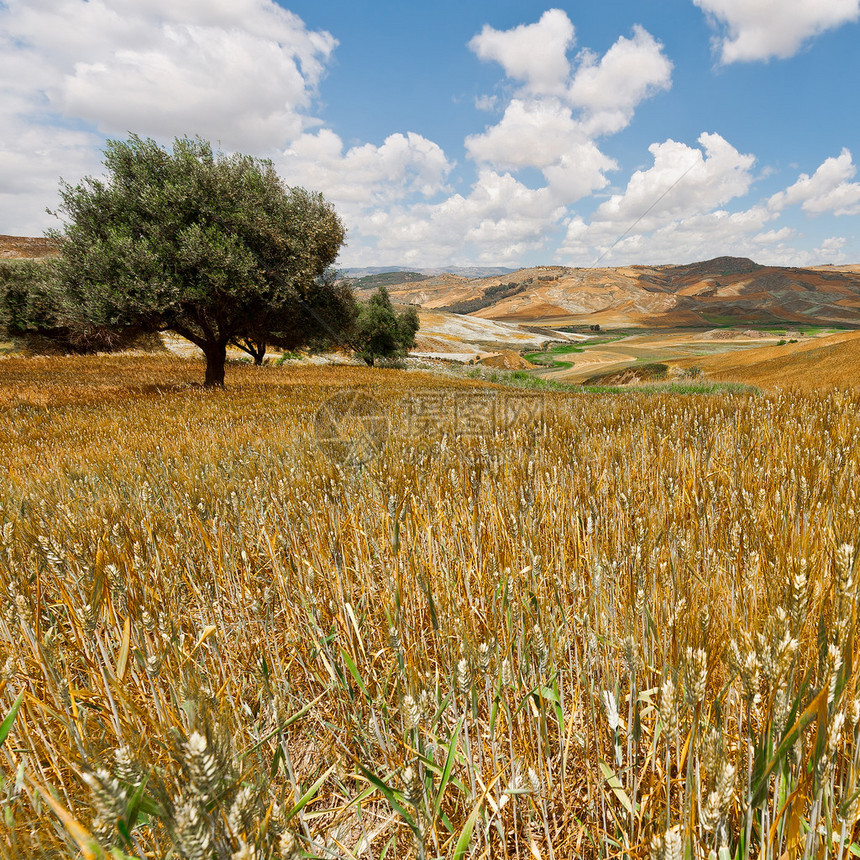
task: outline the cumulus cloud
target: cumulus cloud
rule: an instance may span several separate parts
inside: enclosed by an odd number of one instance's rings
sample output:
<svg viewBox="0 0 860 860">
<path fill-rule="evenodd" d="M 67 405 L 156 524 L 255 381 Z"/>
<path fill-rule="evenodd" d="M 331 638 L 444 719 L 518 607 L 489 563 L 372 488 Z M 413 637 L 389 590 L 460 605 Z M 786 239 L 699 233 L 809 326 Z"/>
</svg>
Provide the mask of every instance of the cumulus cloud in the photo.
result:
<svg viewBox="0 0 860 860">
<path fill-rule="evenodd" d="M 493 265 L 516 264 L 525 253 L 546 247 L 550 232 L 560 221 L 565 211 L 546 189 L 530 189 L 507 172 L 481 169 L 469 195 L 454 194 L 439 203 L 416 204 L 375 210 L 355 223 L 355 233 L 365 241 L 368 248 L 351 257 L 354 265 L 370 264 L 373 260 L 402 259 L 409 265 L 430 265 L 474 261 Z"/>
<path fill-rule="evenodd" d="M 572 105 L 585 111 L 584 130 L 590 135 L 615 133 L 629 124 L 636 106 L 646 98 L 660 90 L 670 89 L 672 64 L 665 55 L 661 44 L 640 26 L 635 26 L 633 38 L 620 37 L 601 59 L 590 52 L 583 52 L 579 66 L 569 86 L 568 98 Z"/>
<path fill-rule="evenodd" d="M 712 209 L 747 193 L 753 180 L 752 169 L 755 162 L 754 156 L 740 153 L 717 133 L 703 133 L 698 140 L 702 148 L 694 148 L 670 139 L 648 147 L 655 163 L 646 170 L 637 171 L 632 175 L 624 192 L 612 196 L 597 209 L 593 222 L 606 224 L 610 232 L 626 227 L 633 221 L 639 222 L 643 230 L 657 229 L 663 223 Z"/>
<path fill-rule="evenodd" d="M 822 241 L 821 245 L 814 250 L 820 262 L 842 263 L 846 261 L 847 257 L 844 251 L 846 240 L 844 237 L 828 237 Z"/>
<path fill-rule="evenodd" d="M 856 175 L 857 169 L 853 162 L 852 156 L 848 148 L 843 148 L 839 156 L 826 159 L 818 168 L 812 176 L 801 174 L 797 181 L 787 189 L 772 196 L 768 203 L 774 211 L 781 211 L 787 207 L 800 204 L 805 213 L 813 216 L 829 213 L 839 216 L 860 214 L 860 183 L 849 181 Z"/>
<path fill-rule="evenodd" d="M 559 9 L 550 9 L 542 15 L 537 23 L 518 26 L 510 30 L 500 31 L 487 25 L 470 41 L 469 46 L 482 60 L 491 60 L 500 63 L 508 77 L 524 82 L 527 91 L 539 95 L 558 95 L 564 93 L 570 72 L 570 67 L 567 52 L 575 44 L 574 28 L 565 12 Z"/>
<path fill-rule="evenodd" d="M 600 151 L 595 141 L 598 136 L 617 132 L 628 125 L 639 102 L 670 86 L 672 65 L 663 52 L 663 46 L 641 27 L 634 27 L 632 38 L 620 37 L 601 58 L 587 50 L 581 52 L 572 68 L 566 54 L 574 42 L 574 28 L 564 11 L 553 9 L 543 15 L 539 22 L 499 32 L 487 26 L 469 45 L 481 58 L 499 61 L 508 76 L 525 82 L 525 86 L 510 100 L 499 122 L 466 139 L 467 154 L 479 164 L 515 171 L 526 167 L 542 170 L 550 193 L 567 205 L 609 184 L 605 174 L 617 168 L 617 163 Z"/>
<path fill-rule="evenodd" d="M 792 238 L 796 235 L 797 231 L 789 227 L 784 227 L 779 229 L 775 229 L 760 233 L 752 237 L 752 241 L 759 245 L 772 245 L 780 243 Z"/>
<path fill-rule="evenodd" d="M 797 53 L 805 42 L 823 32 L 860 19 L 860 0 L 754 0 L 694 0 L 721 33 L 716 40 L 723 64 L 741 61 L 765 60 L 772 57 L 787 58 Z"/>
<path fill-rule="evenodd" d="M 732 212 L 727 205 L 746 196 L 753 185 L 754 156 L 740 153 L 718 134 L 701 134 L 698 149 L 670 140 L 650 146 L 654 165 L 633 174 L 623 192 L 613 195 L 598 207 L 589 220 L 577 215 L 571 218 L 555 259 L 562 263 L 584 265 L 614 265 L 631 262 L 662 263 L 703 259 L 728 253 L 750 257 L 764 264 L 797 266 L 846 261 L 844 237 L 829 237 L 813 250 L 801 250 L 794 244 L 803 237 L 795 226 L 775 224 L 789 207 L 798 206 L 810 216 L 828 213 L 837 215 L 860 214 L 860 183 L 850 181 L 857 172 L 847 148 L 838 157 L 826 159 L 812 176 L 803 174 L 791 186 L 765 200 Z"/>
<path fill-rule="evenodd" d="M 598 207 L 590 221 L 575 216 L 570 222 L 565 239 L 559 251 L 559 259 L 572 258 L 579 262 L 593 262 L 596 256 L 605 262 L 634 259 L 649 262 L 695 258 L 708 249 L 720 254 L 719 247 L 737 247 L 759 232 L 774 214 L 762 205 L 733 214 L 723 208 L 726 203 L 747 193 L 753 181 L 754 156 L 740 153 L 718 134 L 704 133 L 699 138 L 700 149 L 671 140 L 653 144 L 649 149 L 653 157 L 653 165 L 632 175 L 624 192 L 613 195 Z"/>
<path fill-rule="evenodd" d="M 466 137 L 466 152 L 475 160 L 509 168 L 532 167 L 543 168 L 557 161 L 570 145 L 572 140 L 580 140 L 584 137 L 567 106 L 556 98 L 524 99 L 515 98 L 509 103 L 500 122 L 489 128 L 482 134 Z"/>
<path fill-rule="evenodd" d="M 346 254 L 351 266 L 395 259 L 412 265 L 475 261 L 500 264 L 518 262 L 525 253 L 549 247 L 564 227 L 570 204 L 608 185 L 606 174 L 619 166 L 599 149 L 596 137 L 617 131 L 629 123 L 639 102 L 671 84 L 671 65 L 658 41 L 637 26 L 630 37 L 620 37 L 602 57 L 585 50 L 571 64 L 568 55 L 575 42 L 574 28 L 564 11 L 551 8 L 537 22 L 502 31 L 487 26 L 468 44 L 479 58 L 499 63 L 507 77 L 520 85 L 506 103 L 497 95 L 478 98 L 475 106 L 485 110 L 503 109 L 501 119 L 465 139 L 466 154 L 476 167 L 476 177 L 468 192 L 452 194 L 444 187 L 453 166 L 439 147 L 419 135 L 392 135 L 380 146 L 367 144 L 347 149 L 333 131 L 304 132 L 277 161 L 287 178 L 321 189 L 343 208 L 349 228 L 350 244 Z M 542 171 L 544 187 L 531 188 L 517 174 L 530 168 Z M 439 202 L 430 199 L 441 192 L 450 194 Z"/>
<path fill-rule="evenodd" d="M 493 95 L 476 99 L 476 107 L 498 113 L 463 143 L 474 174 L 468 186 L 440 145 L 415 132 L 399 131 L 374 142 L 347 143 L 313 116 L 316 98 L 337 43 L 331 34 L 309 30 L 301 19 L 269 0 L 0 0 L 0 232 L 38 233 L 51 224 L 42 211 L 55 202 L 58 174 L 71 181 L 99 171 L 104 137 L 135 131 L 167 141 L 175 135 L 198 133 L 224 147 L 272 157 L 286 182 L 322 190 L 343 214 L 350 232 L 343 265 L 480 263 L 517 265 L 536 253 L 549 257 L 562 238 L 558 262 L 587 264 L 603 254 L 606 262 L 655 262 L 701 258 L 727 252 L 789 261 L 796 232 L 776 222 L 790 206 L 809 214 L 860 214 L 860 190 L 848 149 L 761 204 L 730 212 L 727 206 L 747 194 L 753 183 L 754 156 L 740 153 L 718 134 L 702 134 L 696 147 L 670 140 L 651 145 L 652 166 L 632 173 L 623 190 L 606 199 L 587 221 L 571 205 L 608 186 L 608 175 L 620 165 L 601 150 L 601 139 L 628 126 L 642 101 L 671 87 L 672 65 L 658 40 L 638 26 L 599 56 L 585 48 L 574 56 L 575 30 L 565 11 L 550 8 L 537 22 L 502 31 L 486 26 L 468 45 L 480 59 L 499 63 L 508 82 Z M 753 18 L 727 0 L 696 0 L 711 14 L 740 24 L 726 36 L 744 49 Z M 845 252 L 834 238 L 815 251 L 822 260 Z M 793 0 L 786 0 L 787 19 L 798 20 Z M 836 0 L 822 0 L 823 7 L 836 9 Z M 534 170 L 544 177 L 537 189 Z"/>
<path fill-rule="evenodd" d="M 0 5 L 0 177 L 4 180 L 0 206 L 0 218 L 9 230 L 36 232 L 47 226 L 41 209 L 55 200 L 58 174 L 75 181 L 82 173 L 98 172 L 103 135 L 124 136 L 129 130 L 164 139 L 197 133 L 226 147 L 265 153 L 317 123 L 309 111 L 336 42 L 330 34 L 308 30 L 300 19 L 271 0 L 55 0 L 8 0 Z"/>
<path fill-rule="evenodd" d="M 648 231 L 638 229 L 616 241 L 618 236 L 610 231 L 605 223 L 590 224 L 576 217 L 569 226 L 565 240 L 556 256 L 562 261 L 575 261 L 587 265 L 618 265 L 631 262 L 657 264 L 707 259 L 724 254 L 730 249 L 732 254 L 752 256 L 764 263 L 761 244 L 752 241 L 772 216 L 764 206 L 756 206 L 735 213 L 722 209 L 691 215 L 664 223 L 656 229 Z M 768 261 L 787 260 L 795 253 L 792 249 L 783 257 L 784 248 L 778 244 L 767 249 Z"/>
<path fill-rule="evenodd" d="M 537 99 L 514 99 L 509 103 L 501 120 L 495 125 L 487 128 L 484 133 L 467 137 L 465 144 L 467 153 L 476 163 L 514 171 L 531 167 L 542 171 L 549 190 L 561 203 L 570 204 L 609 184 L 605 174 L 617 168 L 617 163 L 602 152 L 574 118 L 569 107 L 556 98 L 545 97 Z"/>
<path fill-rule="evenodd" d="M 23 43 L 28 49 L 14 51 L 19 67 L 18 86 L 39 87 L 46 107 L 59 115 L 88 121 L 105 134 L 119 134 L 143 128 L 153 135 L 167 137 L 194 132 L 220 140 L 226 147 L 241 148 L 250 144 L 266 149 L 299 132 L 309 120 L 305 113 L 336 43 L 331 34 L 309 31 L 300 19 L 270 0 L 252 0 L 170 3 L 159 0 L 61 0 L 55 3 L 27 3 L 11 0 L 2 16 L 7 51 Z"/>
<path fill-rule="evenodd" d="M 453 166 L 437 144 L 413 132 L 391 134 L 380 147 L 369 143 L 350 148 L 345 153 L 342 140 L 331 130 L 323 129 L 315 133 L 306 133 L 298 137 L 277 161 L 283 175 L 289 183 L 305 185 L 319 190 L 341 203 L 379 204 L 399 200 L 413 193 L 429 198 L 445 189 L 445 181 Z"/>
</svg>

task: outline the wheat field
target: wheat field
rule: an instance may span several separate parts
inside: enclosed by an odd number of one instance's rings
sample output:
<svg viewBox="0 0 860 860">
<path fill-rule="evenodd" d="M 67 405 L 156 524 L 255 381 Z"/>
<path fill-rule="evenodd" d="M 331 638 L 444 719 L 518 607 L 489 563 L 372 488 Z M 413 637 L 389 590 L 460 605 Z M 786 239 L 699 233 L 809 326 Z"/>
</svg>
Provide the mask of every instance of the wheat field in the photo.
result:
<svg viewBox="0 0 860 860">
<path fill-rule="evenodd" d="M 123 356 L 94 359 L 7 359 L 0 363 L 0 762 L 0 852 L 7 858 L 465 858 L 774 858 L 860 856 L 860 692 L 857 688 L 857 482 L 860 460 L 858 392 L 589 395 L 527 392 L 424 373 L 352 368 L 228 368 L 226 391 L 195 388 L 199 362 Z"/>
</svg>

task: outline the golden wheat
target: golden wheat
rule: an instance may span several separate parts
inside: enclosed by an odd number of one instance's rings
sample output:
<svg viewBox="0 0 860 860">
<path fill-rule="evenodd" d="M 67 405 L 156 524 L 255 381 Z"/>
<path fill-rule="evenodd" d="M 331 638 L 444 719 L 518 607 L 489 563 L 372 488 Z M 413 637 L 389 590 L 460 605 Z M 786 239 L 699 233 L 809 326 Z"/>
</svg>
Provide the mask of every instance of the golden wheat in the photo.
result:
<svg viewBox="0 0 860 860">
<path fill-rule="evenodd" d="M 117 856 L 200 858 L 337 857 L 752 857 L 845 856 L 856 849 L 860 755 L 856 669 L 858 395 L 835 390 L 801 395 L 532 395 L 423 374 L 354 369 L 229 368 L 227 392 L 210 392 L 188 385 L 200 368 L 164 357 L 6 361 L 0 364 L 0 692 L 9 718 L 2 746 L 0 850 L 6 857 Z"/>
</svg>

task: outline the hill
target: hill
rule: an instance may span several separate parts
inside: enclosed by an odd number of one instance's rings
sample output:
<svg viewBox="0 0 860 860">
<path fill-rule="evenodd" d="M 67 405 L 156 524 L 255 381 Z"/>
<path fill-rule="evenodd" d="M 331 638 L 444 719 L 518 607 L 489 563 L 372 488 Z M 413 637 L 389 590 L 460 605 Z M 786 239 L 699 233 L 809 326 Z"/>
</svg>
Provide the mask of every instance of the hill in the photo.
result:
<svg viewBox="0 0 860 860">
<path fill-rule="evenodd" d="M 583 269 L 558 266 L 540 266 L 512 271 L 503 267 L 428 269 L 399 267 L 348 269 L 344 273 L 356 278 L 359 294 L 385 284 L 394 300 L 495 321 L 555 328 L 586 326 L 653 328 L 698 328 L 766 326 L 816 326 L 860 327 L 860 265 L 801 268 L 762 266 L 749 259 L 724 256 L 692 264 Z M 50 239 L 0 236 L 0 259 L 40 258 L 56 254 Z"/>
<path fill-rule="evenodd" d="M 360 278 L 368 275 L 415 272 L 428 276 L 433 276 L 447 273 L 470 278 L 481 278 L 512 273 L 517 270 L 506 267 L 469 267 L 459 266 L 437 267 L 418 267 L 390 266 L 388 267 L 377 267 L 347 268 L 343 270 L 344 275 L 351 278 Z"/>
<path fill-rule="evenodd" d="M 0 235 L 0 259 L 36 259 L 56 256 L 57 252 L 54 244 L 51 239 L 44 238 L 22 237 L 16 236 Z"/>
<path fill-rule="evenodd" d="M 678 366 L 685 368 L 694 365 L 701 368 L 709 378 L 719 381 L 743 382 L 768 388 L 785 388 L 807 389 L 834 386 L 856 388 L 860 382 L 860 332 L 844 332 L 809 341 L 754 348 L 738 352 L 724 353 L 676 362 Z"/>
<path fill-rule="evenodd" d="M 388 287 L 392 285 L 399 285 L 405 283 L 422 281 L 427 279 L 431 276 L 422 274 L 418 272 L 406 271 L 388 272 L 369 274 L 359 278 L 353 281 L 353 288 L 360 293 L 366 291 L 375 291 L 378 287 L 383 286 Z"/>
<path fill-rule="evenodd" d="M 553 326 L 596 324 L 655 328 L 786 325 L 860 326 L 860 266 L 797 268 L 763 266 L 744 258 L 720 257 L 709 261 L 677 266 L 634 266 L 598 269 L 578 269 L 563 267 L 534 267 L 491 278 L 469 279 L 447 275 L 421 281 L 390 286 L 391 294 L 404 301 L 501 321 Z"/>
</svg>

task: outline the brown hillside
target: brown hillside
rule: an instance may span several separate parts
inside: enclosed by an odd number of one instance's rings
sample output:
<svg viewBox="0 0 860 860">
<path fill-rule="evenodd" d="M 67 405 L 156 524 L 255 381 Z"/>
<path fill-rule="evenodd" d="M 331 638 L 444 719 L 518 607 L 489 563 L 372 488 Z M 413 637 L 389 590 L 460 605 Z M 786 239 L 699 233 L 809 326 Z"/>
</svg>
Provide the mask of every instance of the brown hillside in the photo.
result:
<svg viewBox="0 0 860 860">
<path fill-rule="evenodd" d="M 506 369 L 510 370 L 517 369 L 532 369 L 538 366 L 533 364 L 513 350 L 504 350 L 492 354 L 480 360 L 478 363 L 484 366 L 499 369 Z"/>
<path fill-rule="evenodd" d="M 36 238 L 0 235 L 0 259 L 35 259 L 56 256 L 57 252 L 55 244 L 52 240 L 45 238 Z"/>
<path fill-rule="evenodd" d="M 676 362 L 679 367 L 699 366 L 712 380 L 742 382 L 768 388 L 818 388 L 832 386 L 860 388 L 860 332 L 847 332 L 798 343 L 763 347 Z"/>
<path fill-rule="evenodd" d="M 590 324 L 654 327 L 701 327 L 778 324 L 860 326 L 860 266 L 822 267 L 807 269 L 761 266 L 745 258 L 720 257 L 710 261 L 678 266 L 635 266 L 601 269 L 577 269 L 561 267 L 534 267 L 499 277 L 468 279 L 443 276 L 414 284 L 392 285 L 392 296 L 430 308 L 450 310 L 492 320 L 555 326 Z"/>
<path fill-rule="evenodd" d="M 687 265 L 637 266 L 597 269 L 583 269 L 555 266 L 537 266 L 508 274 L 477 279 L 448 274 L 389 286 L 393 300 L 500 322 L 554 327 L 586 325 L 662 328 L 776 325 L 860 327 L 860 265 L 822 266 L 805 269 L 761 266 L 746 258 L 722 257 Z M 44 238 L 0 236 L 0 259 L 42 258 L 57 255 L 54 243 Z"/>
</svg>

